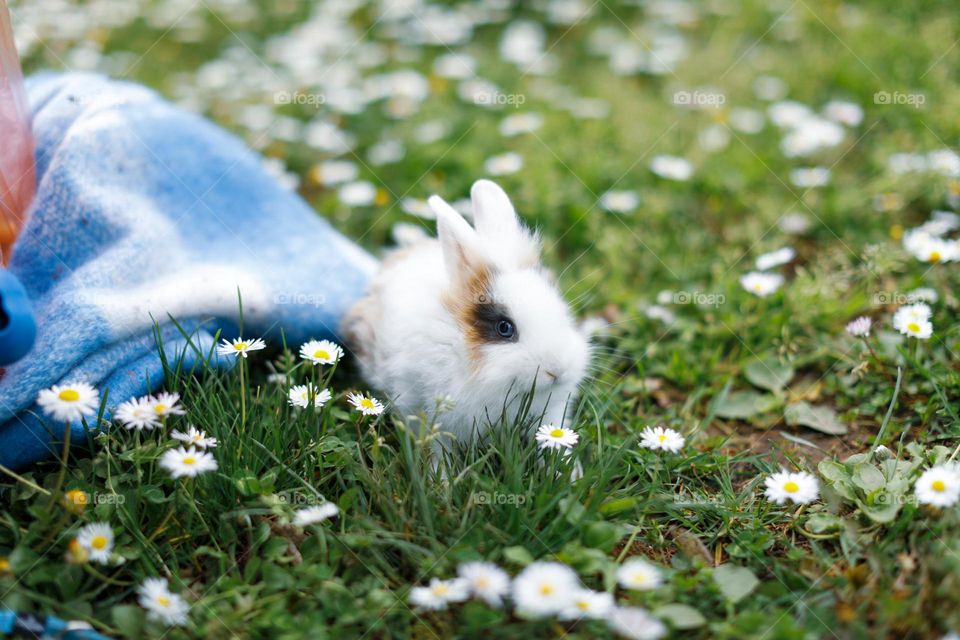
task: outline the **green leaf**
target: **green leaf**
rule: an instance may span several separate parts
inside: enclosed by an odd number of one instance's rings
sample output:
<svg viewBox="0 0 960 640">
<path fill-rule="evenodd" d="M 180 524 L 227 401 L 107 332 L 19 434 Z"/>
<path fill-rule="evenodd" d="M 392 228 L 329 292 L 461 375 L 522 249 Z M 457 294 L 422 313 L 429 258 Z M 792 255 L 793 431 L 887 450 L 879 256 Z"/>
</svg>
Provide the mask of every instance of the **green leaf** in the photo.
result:
<svg viewBox="0 0 960 640">
<path fill-rule="evenodd" d="M 747 379 L 757 387 L 778 393 L 788 385 L 795 373 L 794 368 L 789 364 L 782 363 L 774 358 L 766 358 L 753 361 L 746 366 L 744 372 Z"/>
<path fill-rule="evenodd" d="M 851 477 L 850 471 L 842 464 L 832 460 L 825 459 L 818 464 L 818 471 L 824 478 L 831 482 L 838 482 L 849 481 Z"/>
<path fill-rule="evenodd" d="M 729 564 L 724 564 L 714 569 L 712 574 L 714 581 L 726 599 L 735 604 L 753 592 L 759 584 L 759 580 L 750 569 Z"/>
<path fill-rule="evenodd" d="M 526 566 L 532 563 L 534 559 L 531 553 L 523 547 L 519 546 L 513 546 L 503 549 L 503 555 L 504 559 L 514 564 L 521 566 Z"/>
<path fill-rule="evenodd" d="M 599 549 L 609 552 L 623 536 L 623 531 L 621 527 L 611 522 L 600 521 L 588 524 L 584 529 L 581 537 L 584 544 L 588 547 Z"/>
<path fill-rule="evenodd" d="M 119 605 L 112 608 L 111 613 L 111 617 L 113 624 L 125 637 L 136 638 L 142 636 L 145 617 L 143 609 L 134 605 Z"/>
<path fill-rule="evenodd" d="M 853 474 L 853 482 L 867 493 L 875 491 L 885 486 L 886 482 L 884 476 L 875 466 L 866 463 L 855 466 Z"/>
<path fill-rule="evenodd" d="M 806 520 L 806 527 L 811 533 L 819 534 L 835 530 L 841 529 L 844 523 L 843 519 L 835 515 L 827 513 L 814 513 Z"/>
<path fill-rule="evenodd" d="M 154 504 L 160 504 L 166 502 L 167 498 L 161 489 L 154 485 L 142 485 L 138 490 L 143 499 Z"/>
<path fill-rule="evenodd" d="M 657 617 L 667 621 L 674 629 L 684 630 L 697 628 L 706 624 L 706 620 L 702 614 L 696 609 L 688 605 L 677 603 L 671 603 L 658 607 L 652 613 Z"/>
<path fill-rule="evenodd" d="M 874 522 L 882 524 L 887 524 L 895 520 L 901 508 L 899 501 L 892 500 L 889 496 L 882 495 L 875 503 L 871 504 L 862 501 L 858 501 L 861 512 Z"/>
<path fill-rule="evenodd" d="M 801 425 L 825 433 L 833 435 L 841 435 L 847 433 L 847 426 L 839 421 L 835 412 L 830 407 L 815 407 L 805 402 L 798 402 L 785 407 L 784 416 L 787 424 L 792 426 Z"/>
<path fill-rule="evenodd" d="M 773 396 L 752 391 L 743 391 L 729 394 L 717 405 L 715 414 L 719 417 L 729 419 L 747 419 L 768 411 L 778 406 L 779 400 Z"/>
</svg>

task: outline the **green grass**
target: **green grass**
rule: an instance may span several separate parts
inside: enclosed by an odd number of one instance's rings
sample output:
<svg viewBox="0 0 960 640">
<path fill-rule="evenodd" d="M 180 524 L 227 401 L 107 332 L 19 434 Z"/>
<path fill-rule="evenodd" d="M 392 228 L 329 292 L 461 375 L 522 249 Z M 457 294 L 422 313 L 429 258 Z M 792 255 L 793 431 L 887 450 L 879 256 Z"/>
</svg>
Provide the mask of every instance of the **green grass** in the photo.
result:
<svg viewBox="0 0 960 640">
<path fill-rule="evenodd" d="M 483 25 L 462 49 L 477 57 L 480 75 L 526 100 L 522 109 L 489 110 L 457 99 L 455 81 L 431 78 L 431 94 L 416 115 L 396 121 L 375 105 L 339 123 L 358 138 L 358 158 L 386 132 L 408 143 L 403 162 L 359 171 L 382 190 L 383 205 L 350 209 L 309 177 L 309 168 L 326 157 L 303 144 L 247 132 L 240 107 L 260 103 L 304 122 L 318 113 L 307 107 L 273 105 L 270 95 L 229 98 L 207 89 L 206 115 L 245 136 L 301 177 L 300 192 L 337 227 L 375 252 L 385 246 L 396 221 L 417 222 L 398 207 L 402 196 L 463 195 L 489 156 L 513 149 L 526 159 L 522 172 L 499 179 L 525 218 L 544 233 L 545 257 L 582 316 L 603 315 L 610 322 L 572 422 L 582 437 L 575 453 L 585 477 L 569 482 L 569 461 L 540 459 L 521 425 L 501 425 L 490 438 L 431 465 L 432 425 L 357 418 L 344 401 L 345 391 L 364 388 L 348 357 L 330 381 L 336 396 L 323 410 L 294 411 L 268 372 L 288 372 L 300 382 L 316 374 L 272 341 L 272 350 L 251 356 L 243 386 L 236 372 L 170 370 L 166 386 L 181 393 L 187 413 L 162 430 L 137 435 L 117 428 L 72 445 L 66 466 L 54 460 L 4 480 L 0 552 L 11 564 L 0 580 L 3 606 L 88 621 L 106 634 L 129 637 L 594 638 L 610 634 L 603 623 L 529 621 L 473 601 L 436 614 L 412 611 L 405 602 L 410 587 L 453 574 L 461 560 L 488 558 L 514 574 L 534 559 L 555 558 L 571 564 L 592 589 L 615 589 L 614 567 L 627 556 L 644 555 L 667 570 L 667 585 L 650 593 L 617 592 L 618 601 L 652 609 L 681 603 L 701 613 L 681 635 L 702 638 L 927 638 L 960 628 L 960 542 L 957 507 L 939 511 L 914 504 L 910 484 L 923 468 L 952 456 L 960 440 L 956 264 L 929 266 L 909 257 L 894 238 L 955 201 L 960 185 L 934 173 L 894 175 L 885 168 L 890 154 L 955 146 L 960 133 L 955 6 L 949 2 L 847 4 L 799 1 L 694 4 L 698 19 L 679 28 L 690 50 L 673 74 L 614 76 L 603 58 L 587 53 L 590 33 L 602 24 L 645 40 L 652 32 L 649 11 L 602 2 L 584 24 L 548 28 L 548 46 L 561 71 L 549 81 L 609 102 L 610 116 L 600 120 L 575 120 L 565 111 L 569 98 L 544 98 L 543 79 L 522 75 L 495 55 L 503 24 Z M 77 41 L 98 42 L 132 78 L 176 97 L 200 66 L 245 46 L 266 60 L 267 40 L 306 19 L 308 3 L 264 3 L 253 19 L 201 7 L 192 14 L 204 27 L 202 39 L 188 42 L 143 18 L 112 28 L 93 22 L 74 39 L 45 29 L 23 63 L 28 71 L 66 66 Z M 750 87 L 764 73 L 789 84 L 791 97 L 817 108 L 834 98 L 863 105 L 865 117 L 840 146 L 802 160 L 783 157 L 774 125 L 750 135 L 727 127 L 732 107 L 767 108 Z M 218 438 L 218 472 L 178 483 L 156 465 L 171 430 L 189 422 Z M 146 576 L 164 576 L 191 601 L 190 625 L 168 631 L 144 620 L 133 590 Z M 908 343 L 890 329 L 890 315 L 905 292 L 923 285 L 938 291 L 932 340 Z M 110 522 L 124 563 L 109 567 L 65 563 L 68 542 L 84 522 Z M 775 505 L 762 496 L 764 476 L 785 466 L 820 474 L 823 499 L 804 508 Z M 787 245 L 798 251 L 783 288 L 764 300 L 744 292 L 738 281 L 760 253 Z M 683 432 L 689 444 L 679 455 L 659 455 L 637 447 L 638 434 L 647 424 L 666 424 Z M 834 436 L 785 421 L 801 402 L 832 409 L 848 433 Z M 294 508 L 325 499 L 338 503 L 341 517 L 303 532 L 287 525 Z M 689 182 L 666 182 L 647 169 L 657 154 L 685 155 L 696 167 Z M 516 111 L 539 111 L 545 125 L 533 134 L 503 139 L 496 130 L 502 117 Z M 711 88 L 726 96 L 719 109 L 680 110 L 670 100 L 676 91 Z M 600 194 L 611 188 L 637 190 L 642 202 L 633 214 L 609 213 L 596 203 Z M 806 191 L 790 184 L 790 169 L 816 164 L 832 168 L 831 185 Z M 662 291 L 687 293 L 705 304 L 668 304 L 676 321 L 651 320 L 644 311 Z M 390 42 L 372 7 L 360 8 L 350 20 L 368 42 Z M 875 318 L 875 357 L 843 327 L 861 313 Z M 718 563 L 747 569 L 760 582 L 737 599 Z M 415 68 L 426 74 L 444 47 L 420 47 L 411 63 L 388 60 L 382 69 Z M 427 145 L 413 142 L 416 126 L 438 119 L 450 124 L 448 136 Z M 730 133 L 729 146 L 707 153 L 696 139 L 710 123 Z M 874 103 L 879 91 L 922 93 L 923 108 Z M 62 509 L 62 492 L 79 487 L 94 500 L 81 516 Z M 812 224 L 801 236 L 784 234 L 776 223 L 787 212 L 803 213 Z M 878 211 L 873 203 L 880 194 L 896 194 L 895 205 Z M 870 456 L 874 443 L 891 448 L 892 461 Z M 542 20 L 542 14 L 526 8 L 508 13 Z"/>
</svg>

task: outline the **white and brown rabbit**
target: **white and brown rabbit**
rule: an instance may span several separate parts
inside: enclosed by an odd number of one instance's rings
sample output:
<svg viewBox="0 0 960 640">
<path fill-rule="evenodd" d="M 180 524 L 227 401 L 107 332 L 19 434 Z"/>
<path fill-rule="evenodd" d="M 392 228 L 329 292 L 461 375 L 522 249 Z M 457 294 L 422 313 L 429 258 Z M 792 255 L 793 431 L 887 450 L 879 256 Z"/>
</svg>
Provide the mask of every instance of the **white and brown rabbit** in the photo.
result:
<svg viewBox="0 0 960 640">
<path fill-rule="evenodd" d="M 586 371 L 590 355 L 590 347 L 548 272 L 540 264 L 539 236 L 523 227 L 506 193 L 490 180 L 479 180 L 471 188 L 474 228 L 438 195 L 428 201 L 437 218 L 438 239 L 425 238 L 388 256 L 367 293 L 344 318 L 343 331 L 367 381 L 387 396 L 395 409 L 405 416 L 424 412 L 432 416 L 440 399 L 452 399 L 454 405 L 439 417 L 443 429 L 463 441 L 480 433 L 505 415 L 512 420 L 521 409 L 521 395 L 535 387 L 530 416 L 544 415 L 543 422 L 560 425 Z"/>
</svg>

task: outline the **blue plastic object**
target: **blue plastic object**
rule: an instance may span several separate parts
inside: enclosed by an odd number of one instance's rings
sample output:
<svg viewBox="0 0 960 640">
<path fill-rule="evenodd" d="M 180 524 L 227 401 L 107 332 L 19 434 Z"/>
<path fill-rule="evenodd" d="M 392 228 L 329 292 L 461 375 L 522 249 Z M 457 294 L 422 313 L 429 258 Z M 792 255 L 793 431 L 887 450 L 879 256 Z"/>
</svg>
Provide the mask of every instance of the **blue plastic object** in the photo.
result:
<svg viewBox="0 0 960 640">
<path fill-rule="evenodd" d="M 19 280 L 6 270 L 0 269 L 0 366 L 8 366 L 25 356 L 32 348 L 36 335 L 36 327 L 29 300 L 23 287 Z"/>
</svg>

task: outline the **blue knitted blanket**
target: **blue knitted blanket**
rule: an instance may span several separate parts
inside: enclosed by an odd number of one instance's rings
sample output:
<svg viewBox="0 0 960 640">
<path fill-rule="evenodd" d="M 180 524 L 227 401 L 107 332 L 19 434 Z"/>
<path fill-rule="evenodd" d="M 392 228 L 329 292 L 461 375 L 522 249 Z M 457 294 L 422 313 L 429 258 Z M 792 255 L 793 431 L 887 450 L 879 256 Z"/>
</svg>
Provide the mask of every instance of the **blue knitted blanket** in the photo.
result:
<svg viewBox="0 0 960 640">
<path fill-rule="evenodd" d="M 363 293 L 377 261 L 333 229 L 298 196 L 282 187 L 263 169 L 260 158 L 234 137 L 199 117 L 176 108 L 146 88 L 93 75 L 75 74 L 34 76 L 27 83 L 36 141 L 37 191 L 28 222 L 14 248 L 10 270 L 24 285 L 34 308 L 39 332 L 32 353 L 0 373 L 0 465 L 17 468 L 51 455 L 61 437 L 34 405 L 39 391 L 58 383 L 85 381 L 109 393 L 108 408 L 161 384 L 163 370 L 153 331 L 158 324 L 167 358 L 182 357 L 186 366 L 209 353 L 216 330 L 235 335 L 239 311 L 238 294 L 242 296 L 244 333 L 252 337 L 278 338 L 281 330 L 291 344 L 312 337 L 333 337 L 341 315 Z M 83 425 L 74 424 L 75 441 L 81 441 Z"/>
</svg>

